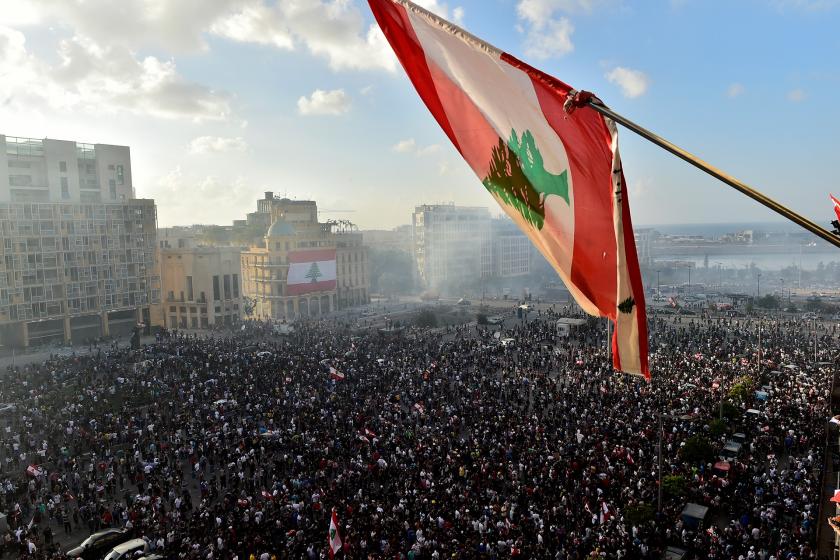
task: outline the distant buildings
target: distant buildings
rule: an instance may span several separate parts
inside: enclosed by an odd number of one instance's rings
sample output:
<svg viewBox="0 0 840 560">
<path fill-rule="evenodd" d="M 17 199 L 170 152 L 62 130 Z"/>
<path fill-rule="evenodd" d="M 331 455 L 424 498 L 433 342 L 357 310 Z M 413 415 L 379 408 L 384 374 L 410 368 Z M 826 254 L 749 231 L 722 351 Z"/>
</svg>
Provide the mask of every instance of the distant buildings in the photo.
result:
<svg viewBox="0 0 840 560">
<path fill-rule="evenodd" d="M 508 217 L 492 218 L 487 208 L 449 205 L 425 205 L 417 206 L 412 216 L 413 254 L 419 279 L 426 288 L 434 290 L 453 290 L 476 285 L 484 278 L 505 278 L 528 275 L 531 271 L 532 244 L 525 234 Z"/>
<path fill-rule="evenodd" d="M 367 249 L 362 242 L 362 236 L 353 225 L 345 221 L 318 222 L 317 202 L 274 198 L 272 193 L 266 193 L 266 197 L 258 202 L 258 215 L 269 214 L 271 224 L 266 232 L 263 245 L 252 247 L 242 253 L 243 295 L 254 300 L 254 316 L 258 318 L 284 319 L 288 320 L 300 317 L 314 317 L 337 310 L 369 302 L 369 259 Z"/>
<path fill-rule="evenodd" d="M 242 319 L 243 307 L 240 282 L 240 248 L 194 246 L 190 247 L 161 248 L 159 257 L 163 298 L 161 302 L 165 327 L 189 329 L 210 328 L 218 324 L 231 325 Z"/>
<path fill-rule="evenodd" d="M 491 217 L 487 208 L 449 205 L 421 205 L 416 207 L 412 217 L 413 254 L 420 283 L 429 289 L 436 290 L 457 289 L 491 275 L 492 263 L 490 235 L 491 227 Z"/>
<path fill-rule="evenodd" d="M 391 230 L 366 230 L 362 232 L 364 244 L 372 250 L 385 251 L 392 250 L 412 254 L 412 227 L 410 224 L 397 227 Z"/>
<path fill-rule="evenodd" d="M 156 231 L 156 210 L 153 200 L 134 200 L 129 147 L 0 136 L 0 303 L 0 345 L 19 347 L 58 342 L 82 342 L 88 338 L 129 334 L 138 323 L 152 324 L 152 307 L 160 300 L 160 282 L 155 263 Z"/>
</svg>

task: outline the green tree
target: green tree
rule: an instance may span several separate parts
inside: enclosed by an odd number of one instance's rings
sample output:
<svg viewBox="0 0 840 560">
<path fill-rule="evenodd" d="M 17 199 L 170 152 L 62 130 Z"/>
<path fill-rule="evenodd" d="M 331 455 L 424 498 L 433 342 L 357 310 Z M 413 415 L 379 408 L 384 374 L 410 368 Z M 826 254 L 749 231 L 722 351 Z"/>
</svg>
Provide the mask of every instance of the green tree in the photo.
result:
<svg viewBox="0 0 840 560">
<path fill-rule="evenodd" d="M 651 504 L 643 503 L 628 505 L 624 510 L 624 518 L 629 524 L 638 526 L 645 524 L 653 520 L 654 516 L 654 508 Z"/>
<path fill-rule="evenodd" d="M 712 437 L 717 438 L 727 432 L 727 426 L 726 422 L 721 419 L 715 419 L 710 422 L 709 427 L 709 433 Z"/>
<path fill-rule="evenodd" d="M 714 449 L 708 440 L 704 436 L 696 435 L 687 439 L 684 446 L 680 450 L 681 457 L 686 461 L 693 464 L 709 462 L 715 455 Z"/>
<path fill-rule="evenodd" d="M 415 322 L 418 327 L 425 328 L 432 328 L 438 326 L 438 318 L 436 313 L 431 309 L 427 308 L 420 311 Z"/>
<path fill-rule="evenodd" d="M 670 475 L 664 477 L 662 482 L 663 486 L 663 491 L 666 496 L 677 498 L 681 497 L 685 494 L 686 488 L 686 480 L 684 476 L 680 475 Z"/>
<path fill-rule="evenodd" d="M 486 314 L 482 313 L 478 313 L 476 317 L 477 323 L 477 324 L 482 325 L 487 325 L 488 323 L 488 319 Z"/>
<path fill-rule="evenodd" d="M 774 310 L 779 308 L 779 299 L 776 295 L 768 294 L 757 299 L 756 305 L 761 308 Z"/>
</svg>

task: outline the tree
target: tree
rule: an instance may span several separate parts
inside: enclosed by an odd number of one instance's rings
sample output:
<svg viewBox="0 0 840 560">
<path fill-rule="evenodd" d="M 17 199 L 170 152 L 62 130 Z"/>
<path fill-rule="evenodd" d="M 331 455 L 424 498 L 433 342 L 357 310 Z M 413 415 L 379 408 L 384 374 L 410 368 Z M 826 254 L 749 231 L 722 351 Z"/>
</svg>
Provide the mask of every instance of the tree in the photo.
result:
<svg viewBox="0 0 840 560">
<path fill-rule="evenodd" d="M 663 491 L 666 496 L 678 498 L 684 495 L 686 490 L 686 480 L 684 476 L 680 475 L 670 475 L 663 478 Z"/>
<path fill-rule="evenodd" d="M 684 446 L 680 450 L 680 454 L 683 459 L 690 463 L 705 463 L 714 458 L 715 454 L 714 449 L 708 440 L 704 436 L 696 435 L 687 439 Z"/>
<path fill-rule="evenodd" d="M 432 309 L 426 308 L 419 313 L 415 322 L 418 327 L 425 328 L 432 328 L 438 326 L 438 319 L 436 313 Z"/>
<path fill-rule="evenodd" d="M 712 437 L 717 438 L 724 434 L 727 430 L 727 426 L 726 422 L 721 419 L 715 419 L 710 422 L 709 427 L 709 433 Z"/>
<path fill-rule="evenodd" d="M 210 225 L 204 227 L 202 232 L 199 237 L 201 243 L 209 245 L 216 245 L 225 244 L 230 241 L 230 232 L 224 227 L 216 225 Z"/>
<path fill-rule="evenodd" d="M 752 394 L 755 382 L 751 376 L 746 375 L 740 377 L 730 389 L 727 396 L 734 402 L 739 403 L 744 403 L 747 399 Z"/>
<path fill-rule="evenodd" d="M 627 506 L 624 511 L 624 517 L 629 524 L 637 526 L 645 524 L 654 519 L 654 509 L 651 504 L 643 503 Z"/>
<path fill-rule="evenodd" d="M 488 323 L 488 319 L 486 314 L 482 313 L 478 313 L 476 317 L 477 323 L 477 324 L 482 325 L 487 325 Z"/>
<path fill-rule="evenodd" d="M 316 283 L 321 276 L 324 274 L 321 272 L 317 262 L 312 262 L 311 266 L 305 276 L 307 278 L 311 279 L 311 283 Z"/>
<path fill-rule="evenodd" d="M 761 297 L 756 300 L 756 305 L 761 308 L 774 310 L 780 308 L 779 299 L 776 295 L 768 294 Z"/>
</svg>

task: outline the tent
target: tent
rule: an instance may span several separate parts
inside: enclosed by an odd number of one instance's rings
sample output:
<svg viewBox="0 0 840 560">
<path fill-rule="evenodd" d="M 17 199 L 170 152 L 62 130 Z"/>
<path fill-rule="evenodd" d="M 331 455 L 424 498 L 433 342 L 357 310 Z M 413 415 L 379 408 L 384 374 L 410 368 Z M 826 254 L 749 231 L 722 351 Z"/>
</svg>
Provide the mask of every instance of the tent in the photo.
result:
<svg viewBox="0 0 840 560">
<path fill-rule="evenodd" d="M 688 503 L 684 508 L 681 515 L 683 521 L 689 528 L 696 529 L 703 523 L 708 512 L 708 507 L 693 503 Z"/>
</svg>

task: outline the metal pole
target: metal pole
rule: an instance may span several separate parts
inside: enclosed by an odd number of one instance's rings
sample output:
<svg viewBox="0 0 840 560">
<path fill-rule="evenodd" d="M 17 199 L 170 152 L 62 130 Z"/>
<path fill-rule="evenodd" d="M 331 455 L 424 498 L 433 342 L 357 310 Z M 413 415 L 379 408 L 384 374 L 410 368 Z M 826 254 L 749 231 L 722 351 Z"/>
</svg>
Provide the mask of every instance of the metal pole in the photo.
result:
<svg viewBox="0 0 840 560">
<path fill-rule="evenodd" d="M 620 124 L 683 160 L 721 181 L 821 238 L 836 247 L 840 248 L 840 237 L 821 227 L 817 224 L 715 167 L 670 142 L 613 111 L 600 103 L 600 101 L 590 100 L 586 104 L 596 111 Z"/>
<path fill-rule="evenodd" d="M 659 415 L 658 430 L 659 430 L 658 447 L 658 482 L 657 505 L 657 511 L 662 512 L 662 443 L 663 435 L 662 412 L 660 407 Z"/>
</svg>

